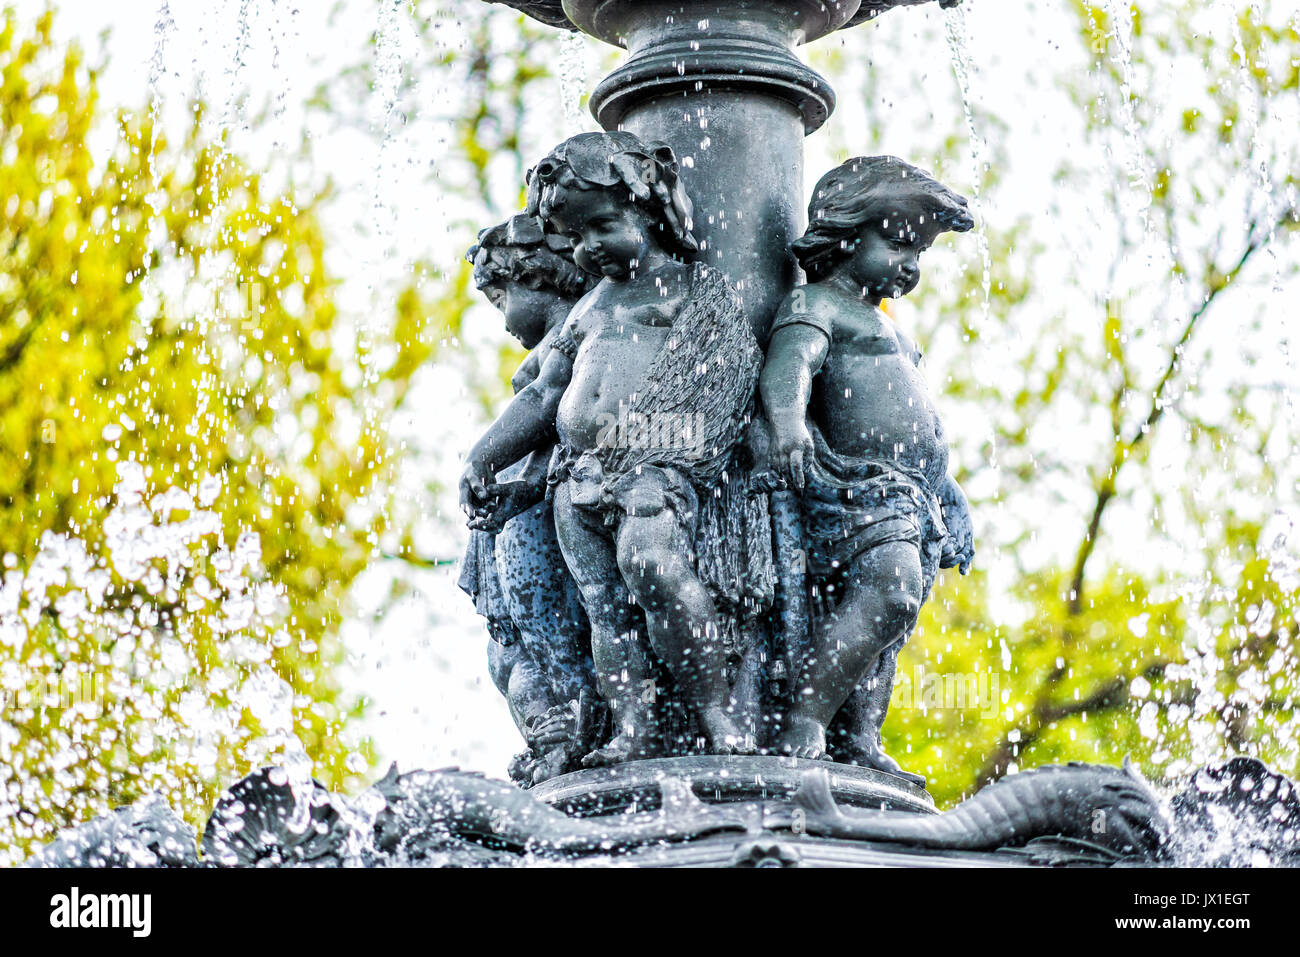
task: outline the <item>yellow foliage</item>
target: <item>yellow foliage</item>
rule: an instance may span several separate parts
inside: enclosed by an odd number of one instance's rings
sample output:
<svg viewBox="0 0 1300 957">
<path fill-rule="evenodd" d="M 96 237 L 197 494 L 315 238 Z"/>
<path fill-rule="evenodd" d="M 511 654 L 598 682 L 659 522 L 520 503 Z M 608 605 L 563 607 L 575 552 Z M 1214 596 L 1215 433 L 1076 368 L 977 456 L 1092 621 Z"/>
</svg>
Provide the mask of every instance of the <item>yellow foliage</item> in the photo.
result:
<svg viewBox="0 0 1300 957">
<path fill-rule="evenodd" d="M 315 198 L 275 192 L 218 142 L 203 141 L 197 117 L 184 142 L 169 144 L 146 115 L 120 115 L 112 154 L 98 160 L 88 141 L 98 123 L 96 77 L 76 48 L 56 49 L 47 12 L 26 35 L 10 11 L 0 32 L 0 556 L 4 563 L 0 618 L 0 859 L 71 824 L 155 790 L 200 824 L 219 788 L 260 763 L 292 759 L 300 741 L 318 779 L 339 788 L 368 767 L 368 748 L 345 746 L 338 732 L 356 707 L 345 700 L 333 673 L 341 655 L 337 634 L 342 594 L 367 560 L 381 525 L 390 455 L 378 423 L 402 399 L 409 377 L 431 352 L 427 323 L 406 298 L 386 334 L 396 359 L 369 377 L 359 376 L 354 330 L 335 308 Z"/>
</svg>

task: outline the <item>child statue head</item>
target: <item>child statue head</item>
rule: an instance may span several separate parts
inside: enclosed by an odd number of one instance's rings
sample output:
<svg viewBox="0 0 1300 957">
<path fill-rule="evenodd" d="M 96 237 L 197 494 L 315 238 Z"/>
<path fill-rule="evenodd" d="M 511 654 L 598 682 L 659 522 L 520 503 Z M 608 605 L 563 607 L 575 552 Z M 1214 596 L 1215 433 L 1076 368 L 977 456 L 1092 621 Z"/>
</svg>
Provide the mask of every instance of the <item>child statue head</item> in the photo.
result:
<svg viewBox="0 0 1300 957">
<path fill-rule="evenodd" d="M 476 244 L 467 251 L 466 257 L 473 265 L 473 282 L 503 314 L 509 331 L 527 348 L 534 348 L 545 334 L 547 317 L 558 300 L 571 304 L 596 284 L 594 279 L 573 263 L 570 243 L 564 237 L 545 233 L 539 220 L 533 215 L 519 214 L 504 222 L 480 231 Z"/>
<path fill-rule="evenodd" d="M 575 263 L 594 275 L 620 282 L 658 258 L 675 256 L 687 259 L 700 247 L 691 232 L 691 204 L 678 178 L 678 166 L 672 149 L 663 143 L 645 143 L 632 133 L 620 132 L 579 134 L 561 143 L 528 173 L 528 211 L 541 217 L 549 231 L 562 234 L 572 242 Z"/>
<path fill-rule="evenodd" d="M 810 282 L 818 282 L 838 274 L 873 298 L 899 297 L 913 290 L 919 280 L 919 255 L 944 231 L 968 231 L 974 224 L 965 199 L 933 178 L 928 173 L 893 156 L 854 157 L 820 178 L 809 206 L 809 225 L 804 235 L 791 246 Z"/>
</svg>

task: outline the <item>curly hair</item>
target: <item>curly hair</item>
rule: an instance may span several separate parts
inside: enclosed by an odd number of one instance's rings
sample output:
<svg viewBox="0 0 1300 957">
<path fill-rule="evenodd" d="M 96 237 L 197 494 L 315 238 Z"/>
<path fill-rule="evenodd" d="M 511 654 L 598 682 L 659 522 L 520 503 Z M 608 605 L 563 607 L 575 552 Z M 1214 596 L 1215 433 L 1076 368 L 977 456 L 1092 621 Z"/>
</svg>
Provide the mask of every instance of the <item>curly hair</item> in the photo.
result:
<svg viewBox="0 0 1300 957">
<path fill-rule="evenodd" d="M 534 216 L 523 213 L 514 216 L 504 222 L 480 231 L 476 243 L 466 251 L 466 259 L 473 264 L 473 282 L 480 291 L 491 284 L 513 281 L 535 289 L 550 288 L 566 298 L 579 298 L 594 285 L 594 279 L 573 263 L 571 246 L 563 238 L 544 232 L 541 222 Z"/>
<path fill-rule="evenodd" d="M 643 207 L 652 217 L 658 228 L 660 246 L 687 259 L 700 248 L 692 232 L 692 205 L 678 177 L 678 163 L 670 146 L 658 142 L 646 143 L 628 131 L 579 134 L 560 143 L 527 174 L 529 213 L 547 220 L 554 211 L 558 191 L 564 189 L 589 190 L 614 188 L 627 193 L 631 201 Z"/>
<path fill-rule="evenodd" d="M 864 226 L 873 225 L 885 236 L 932 240 L 944 231 L 967 231 L 975 225 L 965 198 L 934 179 L 929 173 L 894 156 L 854 157 L 824 175 L 818 182 L 808 208 L 809 225 L 804 235 L 790 246 L 811 283 L 825 278 L 853 249 Z"/>
</svg>

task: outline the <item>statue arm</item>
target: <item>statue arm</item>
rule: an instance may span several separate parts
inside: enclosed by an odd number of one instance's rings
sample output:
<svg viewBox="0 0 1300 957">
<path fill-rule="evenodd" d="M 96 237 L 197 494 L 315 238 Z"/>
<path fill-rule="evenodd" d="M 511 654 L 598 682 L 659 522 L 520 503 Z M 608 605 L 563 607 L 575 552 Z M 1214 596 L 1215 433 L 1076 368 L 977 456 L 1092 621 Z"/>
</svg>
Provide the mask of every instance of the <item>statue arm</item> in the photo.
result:
<svg viewBox="0 0 1300 957">
<path fill-rule="evenodd" d="M 513 391 L 517 394 L 533 382 L 539 375 L 545 356 L 548 356 L 565 324 L 557 324 L 547 331 L 539 343 L 531 350 L 518 367 L 511 380 Z"/>
<path fill-rule="evenodd" d="M 540 362 L 538 358 L 539 349 L 533 349 L 525 358 L 512 376 L 511 383 L 513 391 L 517 394 L 535 381 L 540 372 Z"/>
<path fill-rule="evenodd" d="M 803 488 L 805 481 L 804 469 L 812 462 L 813 444 L 806 420 L 806 413 L 811 394 L 813 380 L 825 359 L 829 345 L 828 337 L 821 329 L 801 321 L 793 321 L 776 329 L 769 344 L 767 358 L 760 376 L 759 386 L 765 411 L 772 428 L 771 461 L 778 474 L 797 488 Z"/>
<path fill-rule="evenodd" d="M 555 419 L 559 403 L 572 375 L 572 360 L 560 349 L 553 349 L 546 358 L 536 379 L 520 392 L 470 451 L 466 468 L 460 482 L 461 506 L 472 512 L 482 507 L 493 494 L 491 487 L 496 473 L 532 452 L 552 443 L 555 437 Z"/>
<path fill-rule="evenodd" d="M 908 355 L 914 366 L 919 367 L 923 358 L 923 354 L 917 343 L 904 333 L 900 331 L 896 331 L 897 336 L 902 350 Z"/>
<path fill-rule="evenodd" d="M 938 493 L 943 517 L 949 535 L 944 544 L 940 565 L 945 568 L 957 566 L 962 574 L 968 574 L 974 557 L 973 524 L 969 504 L 963 491 L 952 476 L 947 476 Z"/>
</svg>

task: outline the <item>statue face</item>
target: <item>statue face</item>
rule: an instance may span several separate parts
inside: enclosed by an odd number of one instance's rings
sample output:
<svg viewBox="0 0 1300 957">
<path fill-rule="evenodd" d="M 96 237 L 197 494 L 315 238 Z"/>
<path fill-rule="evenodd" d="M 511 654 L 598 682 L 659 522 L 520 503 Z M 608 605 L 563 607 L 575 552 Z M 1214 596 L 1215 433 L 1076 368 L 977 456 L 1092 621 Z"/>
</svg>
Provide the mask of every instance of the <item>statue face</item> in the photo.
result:
<svg viewBox="0 0 1300 957">
<path fill-rule="evenodd" d="M 560 188 L 556 193 L 549 219 L 551 227 L 568 236 L 574 244 L 574 262 L 585 271 L 615 281 L 626 280 L 638 265 L 645 262 L 653 246 L 650 217 L 631 202 L 617 196 L 612 189 L 576 190 Z"/>
<path fill-rule="evenodd" d="M 496 308 L 503 313 L 507 330 L 513 336 L 526 348 L 533 349 L 545 335 L 547 317 L 558 296 L 552 291 L 533 289 L 523 283 L 515 281 L 501 281 L 484 287 L 483 292 Z"/>
<path fill-rule="evenodd" d="M 850 277 L 856 285 L 866 290 L 870 295 L 885 298 L 898 298 L 912 291 L 918 283 L 920 275 L 919 256 L 930 244 L 919 239 L 910 241 L 897 235 L 884 235 L 877 227 L 869 226 L 862 230 L 852 253 L 846 264 Z"/>
</svg>

